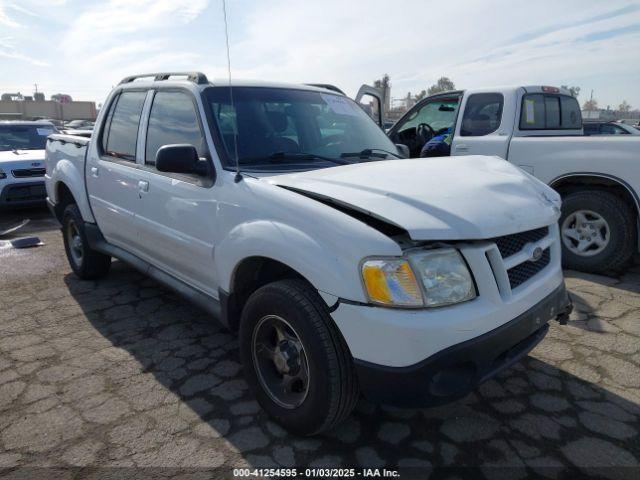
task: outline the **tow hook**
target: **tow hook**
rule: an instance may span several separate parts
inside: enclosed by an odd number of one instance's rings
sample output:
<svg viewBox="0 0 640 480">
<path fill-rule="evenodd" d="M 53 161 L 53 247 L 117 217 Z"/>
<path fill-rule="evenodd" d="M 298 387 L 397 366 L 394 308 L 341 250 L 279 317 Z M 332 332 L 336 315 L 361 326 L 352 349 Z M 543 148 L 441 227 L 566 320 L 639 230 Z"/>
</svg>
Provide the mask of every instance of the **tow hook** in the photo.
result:
<svg viewBox="0 0 640 480">
<path fill-rule="evenodd" d="M 573 310 L 573 303 L 569 294 L 567 294 L 567 303 L 564 308 L 564 311 L 560 313 L 556 316 L 556 320 L 558 321 L 560 325 L 567 325 L 568 321 L 570 315 Z"/>
</svg>

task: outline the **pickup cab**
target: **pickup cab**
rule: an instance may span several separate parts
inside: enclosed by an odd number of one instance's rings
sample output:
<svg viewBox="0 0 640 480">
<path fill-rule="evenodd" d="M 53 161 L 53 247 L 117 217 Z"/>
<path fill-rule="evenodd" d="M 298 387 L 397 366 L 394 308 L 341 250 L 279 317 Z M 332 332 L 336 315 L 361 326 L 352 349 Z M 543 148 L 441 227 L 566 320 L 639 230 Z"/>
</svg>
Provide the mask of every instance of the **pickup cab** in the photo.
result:
<svg viewBox="0 0 640 480">
<path fill-rule="evenodd" d="M 0 209 L 30 206 L 44 206 L 46 195 L 44 181 L 45 168 L 44 164 L 45 146 L 48 135 L 58 131 L 52 123 L 41 121 L 5 121 L 0 123 Z"/>
<path fill-rule="evenodd" d="M 450 159 L 403 159 L 395 145 L 355 102 L 331 87 L 243 82 L 210 82 L 202 73 L 174 74 L 126 77 L 111 93 L 99 115 L 91 138 L 62 134 L 49 136 L 46 158 L 46 185 L 50 208 L 61 224 L 69 265 L 81 279 L 95 279 L 107 274 L 113 257 L 125 261 L 198 304 L 238 336 L 245 377 L 262 407 L 279 423 L 298 434 L 311 435 L 333 427 L 350 414 L 361 392 L 374 401 L 401 406 L 438 405 L 463 396 L 482 382 L 521 359 L 544 337 L 551 319 L 565 320 L 570 308 L 560 264 L 559 195 L 543 183 L 506 162 L 493 157 L 473 156 Z"/>
<path fill-rule="evenodd" d="M 408 147 L 412 157 L 419 156 L 424 145 L 435 137 L 444 136 L 447 144 L 438 154 L 451 156 L 494 155 L 504 159 L 548 184 L 562 196 L 563 203 L 560 224 L 564 266 L 577 270 L 602 273 L 624 269 L 638 249 L 638 224 L 640 201 L 640 135 L 599 136 L 584 136 L 579 102 L 563 89 L 541 86 L 476 89 L 446 92 L 425 98 L 408 111 L 388 132 L 391 139 Z"/>
</svg>

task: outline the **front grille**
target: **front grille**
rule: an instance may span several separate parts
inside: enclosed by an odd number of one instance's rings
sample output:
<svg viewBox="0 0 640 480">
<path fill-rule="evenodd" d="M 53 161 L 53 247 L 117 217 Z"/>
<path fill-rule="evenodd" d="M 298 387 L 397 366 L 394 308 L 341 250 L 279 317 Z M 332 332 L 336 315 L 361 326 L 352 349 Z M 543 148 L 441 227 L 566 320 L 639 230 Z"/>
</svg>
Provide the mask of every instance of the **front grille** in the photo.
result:
<svg viewBox="0 0 640 480">
<path fill-rule="evenodd" d="M 11 185 L 4 188 L 0 199 L 0 203 L 30 202 L 31 201 L 40 201 L 46 199 L 46 192 L 45 185 L 43 184 L 29 185 Z"/>
<path fill-rule="evenodd" d="M 549 231 L 548 227 L 543 227 L 537 229 L 504 236 L 493 239 L 500 252 L 503 259 L 520 252 L 527 243 L 533 243 L 542 239 L 548 235 Z"/>
<path fill-rule="evenodd" d="M 40 177 L 43 177 L 45 174 L 45 168 L 32 168 L 30 169 L 20 169 L 12 170 L 12 173 L 15 178 Z"/>
<path fill-rule="evenodd" d="M 507 272 L 511 288 L 513 289 L 520 285 L 538 273 L 550 263 L 550 248 L 548 248 L 543 251 L 541 258 L 537 261 L 526 261 L 508 270 Z"/>
</svg>

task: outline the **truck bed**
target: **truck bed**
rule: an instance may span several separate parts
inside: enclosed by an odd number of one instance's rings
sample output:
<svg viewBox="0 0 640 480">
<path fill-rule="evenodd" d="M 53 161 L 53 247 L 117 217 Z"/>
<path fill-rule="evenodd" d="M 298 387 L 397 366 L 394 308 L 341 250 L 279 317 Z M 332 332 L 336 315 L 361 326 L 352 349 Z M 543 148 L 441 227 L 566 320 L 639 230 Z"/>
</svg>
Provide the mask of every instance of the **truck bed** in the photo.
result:
<svg viewBox="0 0 640 480">
<path fill-rule="evenodd" d="M 640 158 L 640 136 L 627 136 L 534 136 L 528 137 L 514 136 L 511 141 L 508 154 L 509 161 L 522 167 L 529 171 L 534 170 L 534 175 L 549 185 L 555 180 L 567 174 L 584 173 L 600 173 L 622 179 L 629 185 L 640 185 L 640 169 L 638 165 Z"/>
</svg>

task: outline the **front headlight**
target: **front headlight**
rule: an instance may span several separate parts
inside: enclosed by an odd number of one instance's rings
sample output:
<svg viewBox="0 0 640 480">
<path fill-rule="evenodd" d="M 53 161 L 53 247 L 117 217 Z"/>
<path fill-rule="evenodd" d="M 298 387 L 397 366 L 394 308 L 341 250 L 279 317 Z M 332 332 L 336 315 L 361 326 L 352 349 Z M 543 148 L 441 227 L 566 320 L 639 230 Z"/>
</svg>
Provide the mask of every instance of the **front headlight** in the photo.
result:
<svg viewBox="0 0 640 480">
<path fill-rule="evenodd" d="M 417 252 L 409 255 L 407 260 L 403 258 L 375 259 L 365 260 L 362 265 L 362 276 L 366 293 L 371 303 L 393 307 L 434 307 L 453 304 L 473 299 L 476 295 L 475 287 L 470 273 L 462 257 L 457 250 L 445 248 Z"/>
<path fill-rule="evenodd" d="M 362 275 L 367 296 L 372 303 L 388 306 L 411 307 L 420 307 L 424 305 L 420 289 L 409 263 L 403 259 L 369 259 L 362 264 Z"/>
<path fill-rule="evenodd" d="M 421 252 L 410 256 L 411 261 L 417 276 L 421 281 L 424 290 L 425 306 L 430 307 L 447 305 L 466 301 L 475 298 L 476 294 L 474 283 L 466 264 L 459 252 L 454 249 L 435 249 Z"/>
</svg>

